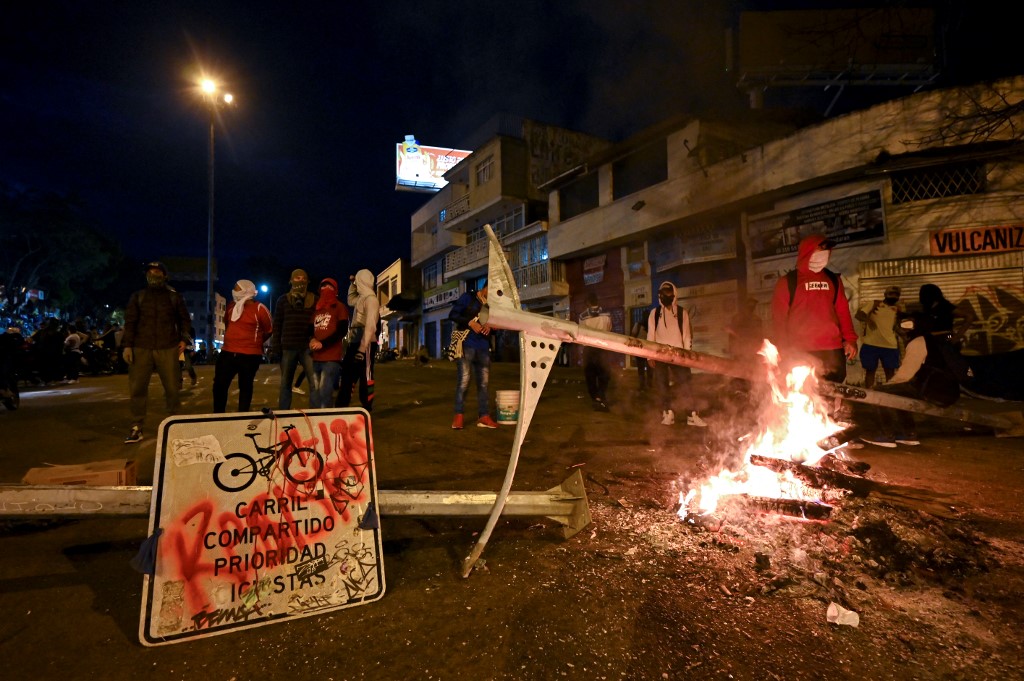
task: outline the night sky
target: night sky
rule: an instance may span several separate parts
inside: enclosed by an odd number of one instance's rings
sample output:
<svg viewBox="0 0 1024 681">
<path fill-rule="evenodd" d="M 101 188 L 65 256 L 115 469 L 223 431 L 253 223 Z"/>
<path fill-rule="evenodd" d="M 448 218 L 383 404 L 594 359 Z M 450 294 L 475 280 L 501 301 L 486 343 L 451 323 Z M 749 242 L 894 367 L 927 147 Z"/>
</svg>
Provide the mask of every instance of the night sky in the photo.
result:
<svg viewBox="0 0 1024 681">
<path fill-rule="evenodd" d="M 223 82 L 238 100 L 217 125 L 216 254 L 222 268 L 218 290 L 225 294 L 252 256 L 271 256 L 280 263 L 282 284 L 293 267 L 305 267 L 312 277 L 344 277 L 363 266 L 375 272 L 409 253 L 410 217 L 430 196 L 394 191 L 394 145 L 410 133 L 425 145 L 457 147 L 496 113 L 508 112 L 618 141 L 662 119 L 685 113 L 716 115 L 745 106 L 724 68 L 724 30 L 741 10 L 783 6 L 778 2 L 624 2 L 609 0 L 331 3 L 239 2 L 59 2 L 43 0 L 5 9 L 0 34 L 0 181 L 20 187 L 79 195 L 103 231 L 117 240 L 129 256 L 140 260 L 177 255 L 206 257 L 208 116 L 195 87 L 201 70 Z M 1011 23 L 990 14 L 986 3 L 951 3 L 955 25 L 949 77 L 967 81 L 1022 72 Z"/>
</svg>

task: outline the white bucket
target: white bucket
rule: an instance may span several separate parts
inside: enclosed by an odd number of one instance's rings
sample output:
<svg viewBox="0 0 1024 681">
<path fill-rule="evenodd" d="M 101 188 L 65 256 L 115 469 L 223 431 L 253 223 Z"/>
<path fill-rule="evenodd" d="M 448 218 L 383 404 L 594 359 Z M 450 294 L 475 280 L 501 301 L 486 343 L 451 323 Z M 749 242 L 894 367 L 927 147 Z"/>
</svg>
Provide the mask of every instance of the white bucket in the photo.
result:
<svg viewBox="0 0 1024 681">
<path fill-rule="evenodd" d="M 520 396 L 520 391 L 516 390 L 500 390 L 496 392 L 497 418 L 497 423 L 501 425 L 517 425 L 518 419 Z"/>
</svg>

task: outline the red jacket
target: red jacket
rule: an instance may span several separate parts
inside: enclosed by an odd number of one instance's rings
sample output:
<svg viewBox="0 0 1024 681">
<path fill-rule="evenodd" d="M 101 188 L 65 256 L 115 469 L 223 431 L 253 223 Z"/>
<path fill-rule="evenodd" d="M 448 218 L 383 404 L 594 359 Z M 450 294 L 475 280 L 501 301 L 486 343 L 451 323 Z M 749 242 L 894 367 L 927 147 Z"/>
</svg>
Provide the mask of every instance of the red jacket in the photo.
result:
<svg viewBox="0 0 1024 681">
<path fill-rule="evenodd" d="M 229 303 L 225 315 L 225 334 L 223 351 L 249 355 L 262 355 L 264 342 L 270 337 L 273 329 L 273 324 L 271 316 L 267 308 L 262 304 L 253 300 L 247 300 L 237 321 L 231 320 L 235 302 Z"/>
<path fill-rule="evenodd" d="M 837 278 L 838 292 L 834 287 L 832 280 L 824 271 L 814 273 L 809 268 L 809 259 L 826 238 L 820 235 L 811 235 L 800 241 L 797 263 L 797 283 L 791 302 L 787 276 L 780 277 L 776 284 L 771 304 L 773 327 L 773 341 L 779 348 L 802 351 L 818 351 L 842 349 L 844 342 L 857 343 L 857 338 L 841 278 Z"/>
<path fill-rule="evenodd" d="M 310 353 L 313 360 L 321 362 L 332 361 L 341 361 L 343 352 L 343 341 L 348 329 L 349 321 L 349 315 L 347 307 L 342 303 L 337 301 L 332 304 L 316 310 L 313 318 L 314 338 L 323 344 L 322 348 Z"/>
</svg>

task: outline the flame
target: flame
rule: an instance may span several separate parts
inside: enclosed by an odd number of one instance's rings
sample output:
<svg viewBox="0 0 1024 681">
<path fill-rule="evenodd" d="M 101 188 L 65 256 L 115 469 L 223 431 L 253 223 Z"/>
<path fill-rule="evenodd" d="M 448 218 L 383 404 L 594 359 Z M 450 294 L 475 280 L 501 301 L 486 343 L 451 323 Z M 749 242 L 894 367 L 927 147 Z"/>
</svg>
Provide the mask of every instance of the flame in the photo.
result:
<svg viewBox="0 0 1024 681">
<path fill-rule="evenodd" d="M 716 511 L 721 497 L 731 495 L 819 501 L 817 492 L 788 471 L 780 473 L 751 463 L 751 456 L 767 457 L 814 467 L 830 450 L 825 450 L 818 444 L 844 429 L 830 417 L 826 402 L 817 392 L 817 378 L 812 367 L 797 364 L 783 377 L 779 367 L 779 355 L 776 347 L 766 340 L 759 354 L 764 357 L 771 399 L 764 408 L 759 422 L 764 424 L 743 455 L 743 465 L 736 471 L 726 469 L 685 493 L 680 493 L 680 516 L 711 514 Z"/>
</svg>

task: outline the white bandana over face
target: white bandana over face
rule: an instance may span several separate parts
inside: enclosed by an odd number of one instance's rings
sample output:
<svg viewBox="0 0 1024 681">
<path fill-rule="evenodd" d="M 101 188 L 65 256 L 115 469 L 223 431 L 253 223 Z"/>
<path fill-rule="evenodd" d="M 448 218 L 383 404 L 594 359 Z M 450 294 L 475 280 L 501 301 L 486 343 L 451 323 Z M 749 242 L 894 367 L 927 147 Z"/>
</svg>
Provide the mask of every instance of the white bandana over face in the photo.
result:
<svg viewBox="0 0 1024 681">
<path fill-rule="evenodd" d="M 828 264 L 830 256 L 830 250 L 817 250 L 809 258 L 808 266 L 811 271 L 817 273 L 821 272 Z"/>
<path fill-rule="evenodd" d="M 238 280 L 237 285 L 240 290 L 232 290 L 232 296 L 235 304 L 232 310 L 231 321 L 238 321 L 243 311 L 244 303 L 248 300 L 255 298 L 256 294 L 256 289 L 254 283 L 249 280 Z"/>
</svg>

